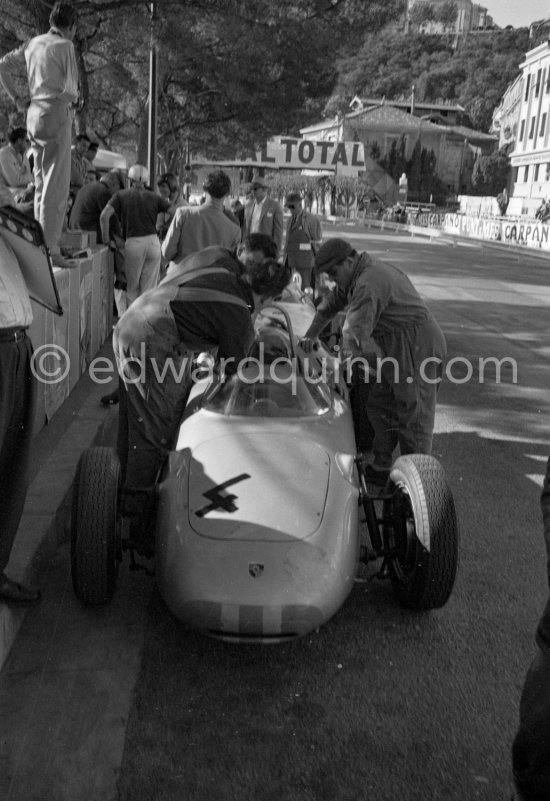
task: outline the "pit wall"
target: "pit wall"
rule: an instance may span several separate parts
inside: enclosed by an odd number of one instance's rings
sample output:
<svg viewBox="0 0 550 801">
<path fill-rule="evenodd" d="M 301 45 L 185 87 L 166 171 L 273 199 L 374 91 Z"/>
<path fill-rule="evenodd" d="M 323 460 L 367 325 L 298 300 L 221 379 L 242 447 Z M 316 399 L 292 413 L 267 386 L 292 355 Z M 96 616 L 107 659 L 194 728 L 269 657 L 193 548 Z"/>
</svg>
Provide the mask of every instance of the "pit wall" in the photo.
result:
<svg viewBox="0 0 550 801">
<path fill-rule="evenodd" d="M 75 267 L 53 269 L 63 313 L 60 317 L 32 301 L 34 319 L 29 331 L 35 354 L 35 372 L 38 390 L 35 429 L 36 433 L 47 423 L 69 395 L 83 373 L 87 372 L 101 346 L 111 334 L 113 318 L 113 257 L 108 248 L 102 246 L 92 250 L 88 258 L 75 260 Z"/>
</svg>

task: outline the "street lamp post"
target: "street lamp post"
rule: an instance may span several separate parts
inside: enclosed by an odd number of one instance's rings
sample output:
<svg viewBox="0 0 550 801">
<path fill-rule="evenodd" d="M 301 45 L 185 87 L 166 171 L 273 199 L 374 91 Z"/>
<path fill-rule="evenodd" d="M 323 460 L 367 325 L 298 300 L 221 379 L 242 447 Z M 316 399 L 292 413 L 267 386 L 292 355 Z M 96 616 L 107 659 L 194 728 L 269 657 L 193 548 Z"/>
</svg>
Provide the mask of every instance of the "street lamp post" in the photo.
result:
<svg viewBox="0 0 550 801">
<path fill-rule="evenodd" d="M 155 25 L 157 17 L 157 0 L 152 0 L 150 4 L 151 33 L 150 44 L 149 94 L 148 140 L 148 167 L 150 179 L 150 184 L 153 188 L 156 183 L 157 139 L 157 118 L 158 88 L 157 65 L 158 56 L 155 32 Z"/>
</svg>

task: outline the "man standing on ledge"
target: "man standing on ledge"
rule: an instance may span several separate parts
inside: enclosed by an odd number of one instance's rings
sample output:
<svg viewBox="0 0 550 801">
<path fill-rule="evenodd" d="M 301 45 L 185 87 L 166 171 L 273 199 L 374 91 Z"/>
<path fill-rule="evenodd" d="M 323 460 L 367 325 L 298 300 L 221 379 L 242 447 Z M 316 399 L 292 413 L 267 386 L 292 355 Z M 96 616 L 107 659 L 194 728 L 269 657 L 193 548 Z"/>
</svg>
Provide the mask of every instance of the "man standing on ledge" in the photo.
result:
<svg viewBox="0 0 550 801">
<path fill-rule="evenodd" d="M 306 334 L 305 351 L 311 350 L 311 340 L 315 339 L 337 312 L 345 310 L 346 314 L 342 332 L 344 349 L 354 358 L 362 358 L 375 369 L 365 374 L 370 379 L 359 408 L 354 408 L 354 415 L 368 415 L 374 434 L 374 462 L 366 468 L 367 481 L 384 486 L 389 475 L 395 447 L 399 443 L 401 454 L 431 453 L 437 394 L 446 356 L 446 346 L 444 336 L 435 319 L 405 273 L 394 266 L 371 257 L 366 253 L 357 253 L 347 241 L 334 237 L 321 246 L 316 257 L 316 270 L 327 274 L 337 285 L 319 304 L 316 315 Z M 379 371 L 377 357 L 383 357 Z M 359 423 L 355 418 L 356 432 Z"/>
<path fill-rule="evenodd" d="M 76 31 L 76 14 L 72 5 L 66 2 L 56 2 L 51 11 L 49 32 L 35 37 L 0 59 L 0 82 L 19 110 L 27 113 L 27 127 L 34 159 L 34 175 L 35 189 L 34 212 L 43 229 L 46 243 L 53 261 L 60 266 L 67 266 L 60 254 L 59 242 L 65 217 L 69 188 L 71 160 L 71 137 L 73 114 L 71 108 L 78 98 L 78 74 L 75 54 L 72 42 Z M 24 101 L 17 92 L 13 77 L 26 71 L 31 104 Z"/>
</svg>

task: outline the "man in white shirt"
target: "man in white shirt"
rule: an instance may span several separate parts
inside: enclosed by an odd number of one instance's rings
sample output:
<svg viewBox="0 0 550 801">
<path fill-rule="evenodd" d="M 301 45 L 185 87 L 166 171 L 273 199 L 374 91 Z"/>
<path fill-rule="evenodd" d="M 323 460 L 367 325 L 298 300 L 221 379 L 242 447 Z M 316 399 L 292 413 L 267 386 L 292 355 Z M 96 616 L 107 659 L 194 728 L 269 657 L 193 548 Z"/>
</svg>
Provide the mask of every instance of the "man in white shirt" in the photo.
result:
<svg viewBox="0 0 550 801">
<path fill-rule="evenodd" d="M 11 189 L 15 196 L 28 188 L 34 182 L 28 159 L 26 155 L 29 145 L 26 127 L 16 127 L 8 133 L 8 143 L 0 149 L 0 182 Z"/>
<path fill-rule="evenodd" d="M 34 203 L 35 216 L 42 226 L 46 244 L 55 263 L 66 266 L 60 255 L 59 242 L 64 221 L 69 190 L 71 158 L 72 105 L 76 103 L 78 96 L 78 70 L 72 41 L 76 31 L 76 12 L 69 2 L 56 2 L 50 14 L 50 31 L 35 37 L 0 59 L 0 82 L 19 110 L 27 112 L 27 125 L 34 161 L 35 198 Z M 26 70 L 30 105 L 19 96 L 14 77 Z"/>
</svg>

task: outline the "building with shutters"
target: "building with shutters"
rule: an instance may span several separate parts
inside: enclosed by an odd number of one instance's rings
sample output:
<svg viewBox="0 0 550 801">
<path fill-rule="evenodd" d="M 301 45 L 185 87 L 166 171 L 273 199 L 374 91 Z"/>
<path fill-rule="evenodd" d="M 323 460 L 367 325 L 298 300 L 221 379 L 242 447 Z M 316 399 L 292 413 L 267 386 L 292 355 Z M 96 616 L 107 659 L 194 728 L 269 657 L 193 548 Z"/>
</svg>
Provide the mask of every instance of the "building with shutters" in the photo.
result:
<svg viewBox="0 0 550 801">
<path fill-rule="evenodd" d="M 514 148 L 510 155 L 512 170 L 511 193 L 514 198 L 523 198 L 522 209 L 523 214 L 535 212 L 542 200 L 550 198 L 550 41 L 545 41 L 528 52 L 520 67 L 522 71 L 519 110 L 517 122 L 518 130 Z"/>
</svg>

